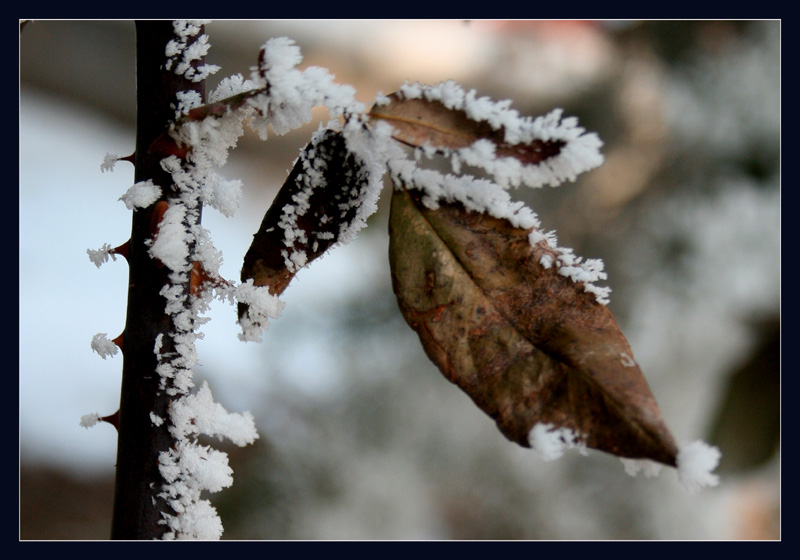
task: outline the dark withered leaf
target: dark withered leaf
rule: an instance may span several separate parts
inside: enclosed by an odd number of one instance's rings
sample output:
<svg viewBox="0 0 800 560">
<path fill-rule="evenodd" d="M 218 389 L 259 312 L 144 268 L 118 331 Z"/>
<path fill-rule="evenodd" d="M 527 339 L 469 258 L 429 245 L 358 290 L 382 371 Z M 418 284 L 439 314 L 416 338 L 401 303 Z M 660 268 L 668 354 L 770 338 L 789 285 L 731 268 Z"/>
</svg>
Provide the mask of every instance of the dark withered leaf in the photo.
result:
<svg viewBox="0 0 800 560">
<path fill-rule="evenodd" d="M 245 256 L 241 276 L 242 283 L 252 279 L 255 286 L 267 286 L 271 294 L 278 295 L 284 291 L 299 269 L 320 256 L 333 245 L 340 241 L 343 233 L 348 231 L 355 220 L 360 219 L 359 213 L 369 181 L 369 174 L 363 162 L 347 149 L 346 142 L 341 133 L 325 129 L 319 133 L 301 153 L 290 174 L 269 208 Z M 240 318 L 246 312 L 247 306 L 239 304 Z"/>
<path fill-rule="evenodd" d="M 460 203 L 440 203 L 435 211 L 425 207 L 417 191 L 400 189 L 393 192 L 390 222 L 390 260 L 394 290 L 406 321 L 418 333 L 424 349 L 446 378 L 464 390 L 496 423 L 505 437 L 523 446 L 530 446 L 529 435 L 533 427 L 541 423 L 574 431 L 586 446 L 626 458 L 644 458 L 675 466 L 677 446 L 663 422 L 658 406 L 625 338 L 608 308 L 578 283 L 539 263 L 545 253 L 554 251 L 544 242 L 531 246 L 528 230 L 512 227 L 508 221 L 465 209 Z"/>
</svg>

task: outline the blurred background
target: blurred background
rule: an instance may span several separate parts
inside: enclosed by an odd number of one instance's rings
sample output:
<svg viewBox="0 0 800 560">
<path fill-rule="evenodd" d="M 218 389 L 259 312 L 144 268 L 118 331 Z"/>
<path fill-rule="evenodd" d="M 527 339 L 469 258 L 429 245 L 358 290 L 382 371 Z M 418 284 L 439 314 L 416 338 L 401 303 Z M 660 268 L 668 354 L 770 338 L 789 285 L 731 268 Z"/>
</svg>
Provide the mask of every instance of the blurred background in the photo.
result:
<svg viewBox="0 0 800 560">
<path fill-rule="evenodd" d="M 226 539 L 482 539 L 609 540 L 780 539 L 780 21 L 605 21 L 599 22 L 414 20 L 214 21 L 205 27 L 212 46 L 206 61 L 222 66 L 209 85 L 238 72 L 247 77 L 262 45 L 269 37 L 291 36 L 303 50 L 303 64 L 327 67 L 339 82 L 354 85 L 363 103 L 396 90 L 405 80 L 433 83 L 450 79 L 535 117 L 559 106 L 604 140 L 605 165 L 560 188 L 514 191 L 538 213 L 544 228 L 557 230 L 560 243 L 586 258 L 603 258 L 612 288 L 611 306 L 679 443 L 702 439 L 721 448 L 720 485 L 692 496 L 683 490 L 671 468 L 657 478 L 629 477 L 618 459 L 598 452 L 574 453 L 548 464 L 503 438 L 492 422 L 430 363 L 400 315 L 391 288 L 387 254 L 388 185 L 378 211 L 353 243 L 336 249 L 300 273 L 282 297 L 287 307 L 258 344 L 238 341 L 235 308 L 216 302 L 200 343 L 196 384 L 207 379 L 217 401 L 231 411 L 254 413 L 261 438 L 245 449 L 214 443 L 230 453 L 234 486 L 210 497 L 222 516 Z M 125 323 L 127 266 L 123 258 L 95 268 L 85 250 L 122 244 L 130 234 L 130 214 L 118 199 L 133 183 L 133 166 L 121 161 L 110 174 L 99 169 L 107 151 L 125 157 L 133 151 L 135 132 L 134 23 L 129 21 L 31 21 L 20 33 L 19 342 L 20 539 L 107 539 L 110 531 L 116 437 L 109 423 L 86 430 L 78 424 L 83 414 L 110 415 L 118 408 L 122 357 L 102 359 L 89 348 L 96 332 L 116 338 Z M 317 123 L 263 143 L 248 131 L 220 173 L 245 185 L 240 211 L 230 220 L 209 209 L 202 220 L 224 257 L 222 276 L 238 281 L 242 258 L 271 200 Z"/>
</svg>

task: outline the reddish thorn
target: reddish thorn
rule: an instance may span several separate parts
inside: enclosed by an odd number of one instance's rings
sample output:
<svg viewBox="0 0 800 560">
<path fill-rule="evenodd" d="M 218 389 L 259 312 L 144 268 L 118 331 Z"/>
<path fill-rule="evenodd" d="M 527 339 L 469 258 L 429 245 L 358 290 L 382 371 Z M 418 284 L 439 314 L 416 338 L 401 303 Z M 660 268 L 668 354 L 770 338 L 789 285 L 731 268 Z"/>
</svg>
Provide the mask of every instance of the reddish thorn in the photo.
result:
<svg viewBox="0 0 800 560">
<path fill-rule="evenodd" d="M 123 344 L 124 330 L 119 336 L 112 340 L 112 341 L 116 346 L 120 348 L 120 350 L 124 352 Z"/>
<path fill-rule="evenodd" d="M 114 426 L 118 431 L 119 427 L 119 410 L 113 414 L 105 417 L 101 417 L 100 420 L 108 423 Z"/>
<path fill-rule="evenodd" d="M 135 153 L 133 153 L 128 156 L 117 159 L 120 161 L 127 161 L 135 165 Z"/>
<path fill-rule="evenodd" d="M 123 257 L 129 262 L 129 255 L 130 239 L 121 245 L 111 250 L 109 253 L 119 255 Z"/>
</svg>

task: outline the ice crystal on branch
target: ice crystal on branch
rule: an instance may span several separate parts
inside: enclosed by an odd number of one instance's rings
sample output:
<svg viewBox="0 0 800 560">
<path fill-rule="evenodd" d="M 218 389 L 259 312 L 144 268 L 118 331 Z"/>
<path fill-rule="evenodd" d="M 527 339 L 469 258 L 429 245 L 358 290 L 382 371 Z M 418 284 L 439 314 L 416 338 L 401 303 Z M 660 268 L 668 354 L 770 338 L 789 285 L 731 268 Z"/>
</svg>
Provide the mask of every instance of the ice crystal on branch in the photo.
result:
<svg viewBox="0 0 800 560">
<path fill-rule="evenodd" d="M 107 153 L 101 165 L 101 172 L 112 171 L 115 165 L 119 158 L 116 154 Z"/>
<path fill-rule="evenodd" d="M 222 533 L 222 526 L 216 511 L 201 495 L 204 491 L 217 492 L 233 482 L 226 454 L 198 444 L 197 437 L 202 434 L 229 438 L 240 446 L 251 443 L 258 437 L 251 415 L 230 414 L 213 401 L 207 384 L 193 394 L 193 369 L 198 360 L 195 342 L 202 334 L 197 330 L 206 320 L 199 315 L 207 309 L 212 290 L 190 288 L 199 269 L 206 277 L 216 277 L 222 257 L 214 247 L 209 233 L 200 224 L 201 207 L 206 203 L 229 217 L 236 211 L 240 197 L 240 182 L 221 179 L 214 168 L 225 163 L 228 151 L 242 133 L 241 114 L 227 119 L 217 115 L 201 119 L 187 118 L 200 104 L 199 93 L 192 91 L 178 93 L 176 125 L 153 145 L 166 153 L 160 165 L 172 178 L 172 193 L 159 209 L 157 230 L 150 244 L 150 255 L 169 269 L 168 282 L 160 291 L 166 302 L 165 311 L 172 319 L 173 331 L 159 335 L 153 350 L 157 358 L 156 371 L 161 379 L 161 389 L 173 398 L 169 406 L 169 429 L 175 439 L 175 445 L 159 457 L 160 471 L 164 480 L 160 494 L 172 508 L 173 514 L 164 513 L 162 522 L 168 529 L 165 538 L 218 539 Z M 174 25 L 176 38 L 167 45 L 165 68 L 194 81 L 202 81 L 215 67 L 195 63 L 204 57 L 209 47 L 207 36 L 200 34 L 202 22 L 177 21 Z M 151 203 L 162 196 L 152 185 L 137 185 L 122 198 L 130 208 Z M 163 423 L 163 418 L 154 416 L 154 426 Z"/>
<path fill-rule="evenodd" d="M 131 210 L 138 208 L 145 208 L 156 202 L 161 196 L 161 189 L 151 181 L 147 180 L 133 185 L 125 194 L 121 196 L 119 200 L 123 201 L 127 208 Z"/>
<path fill-rule="evenodd" d="M 198 36 L 207 20 L 176 20 L 173 25 L 176 38 L 168 43 L 165 52 L 167 59 L 164 67 L 168 70 L 173 70 L 177 75 L 181 75 L 194 82 L 200 82 L 220 69 L 214 65 L 196 65 L 195 61 L 204 59 L 210 47 L 207 35 L 203 34 Z"/>
<path fill-rule="evenodd" d="M 106 333 L 98 333 L 93 338 L 91 344 L 91 348 L 104 359 L 107 357 L 116 355 L 119 349 L 113 341 L 108 340 Z"/>
<path fill-rule="evenodd" d="M 295 68 L 302 60 L 300 50 L 294 42 L 287 38 L 275 38 L 266 42 L 261 51 L 258 67 L 252 72 L 251 81 L 265 91 L 263 95 L 254 96 L 247 100 L 247 104 L 256 110 L 258 116 L 254 117 L 250 123 L 263 139 L 267 138 L 269 126 L 279 136 L 311 121 L 311 109 L 320 106 L 327 108 L 333 117 L 364 112 L 365 106 L 355 100 L 355 91 L 352 86 L 336 84 L 332 75 L 326 69 L 311 66 L 303 71 Z"/>
<path fill-rule="evenodd" d="M 81 417 L 80 424 L 83 427 L 87 429 L 94 426 L 101 421 L 99 414 L 95 413 L 84 415 Z"/>
<path fill-rule="evenodd" d="M 170 429 L 177 439 L 181 439 L 187 436 L 200 434 L 217 437 L 221 440 L 226 438 L 237 445 L 242 446 L 253 443 L 258 437 L 255 426 L 253 416 L 249 413 L 239 414 L 227 412 L 222 406 L 214 401 L 208 383 L 204 382 L 197 392 L 173 403 L 171 410 L 172 427 Z"/>
<path fill-rule="evenodd" d="M 99 269 L 104 263 L 108 262 L 109 256 L 113 260 L 117 259 L 113 251 L 113 249 L 110 245 L 106 243 L 100 249 L 96 250 L 87 249 L 87 253 L 91 262 Z"/>
</svg>

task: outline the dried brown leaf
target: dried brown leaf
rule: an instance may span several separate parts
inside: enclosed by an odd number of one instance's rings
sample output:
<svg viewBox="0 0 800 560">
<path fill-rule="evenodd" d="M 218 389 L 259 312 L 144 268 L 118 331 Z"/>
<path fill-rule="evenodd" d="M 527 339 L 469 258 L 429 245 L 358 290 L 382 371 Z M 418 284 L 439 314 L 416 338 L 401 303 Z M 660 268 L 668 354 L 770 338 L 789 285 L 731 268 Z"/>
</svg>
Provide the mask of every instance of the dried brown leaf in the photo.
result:
<svg viewBox="0 0 800 560">
<path fill-rule="evenodd" d="M 340 241 L 340 235 L 357 218 L 368 177 L 360 160 L 347 150 L 345 141 L 341 134 L 328 130 L 309 144 L 296 162 L 290 174 L 268 210 L 245 256 L 241 276 L 242 283 L 252 279 L 255 286 L 268 286 L 271 294 L 280 295 L 301 268 L 320 256 L 334 244 Z M 239 304 L 239 317 L 246 312 L 248 306 Z"/>
<path fill-rule="evenodd" d="M 459 203 L 440 204 L 436 211 L 423 206 L 420 194 L 412 190 L 394 190 L 390 222 L 390 257 L 394 289 L 404 318 L 417 333 L 427 354 L 449 380 L 459 386 L 494 420 L 505 437 L 528 448 L 531 428 L 540 423 L 573 430 L 587 446 L 626 458 L 644 458 L 675 466 L 677 447 L 663 422 L 656 402 L 626 340 L 610 311 L 579 284 L 539 264 L 545 252 L 554 252 L 544 242 L 532 247 L 527 236 L 531 231 L 512 227 L 507 221 L 464 209 Z"/>
<path fill-rule="evenodd" d="M 430 146 L 440 150 L 456 150 L 469 147 L 479 140 L 488 140 L 494 144 L 496 157 L 511 157 L 525 164 L 535 164 L 558 155 L 566 144 L 565 140 L 555 139 L 548 140 L 534 139 L 527 143 L 507 143 L 506 138 L 506 130 L 502 126 L 495 128 L 485 121 L 481 121 L 470 118 L 464 110 L 449 108 L 440 101 L 421 98 L 407 98 L 397 93 L 388 96 L 389 102 L 373 106 L 370 112 L 370 117 L 375 120 L 387 121 L 394 127 L 394 139 L 413 147 Z"/>
</svg>

